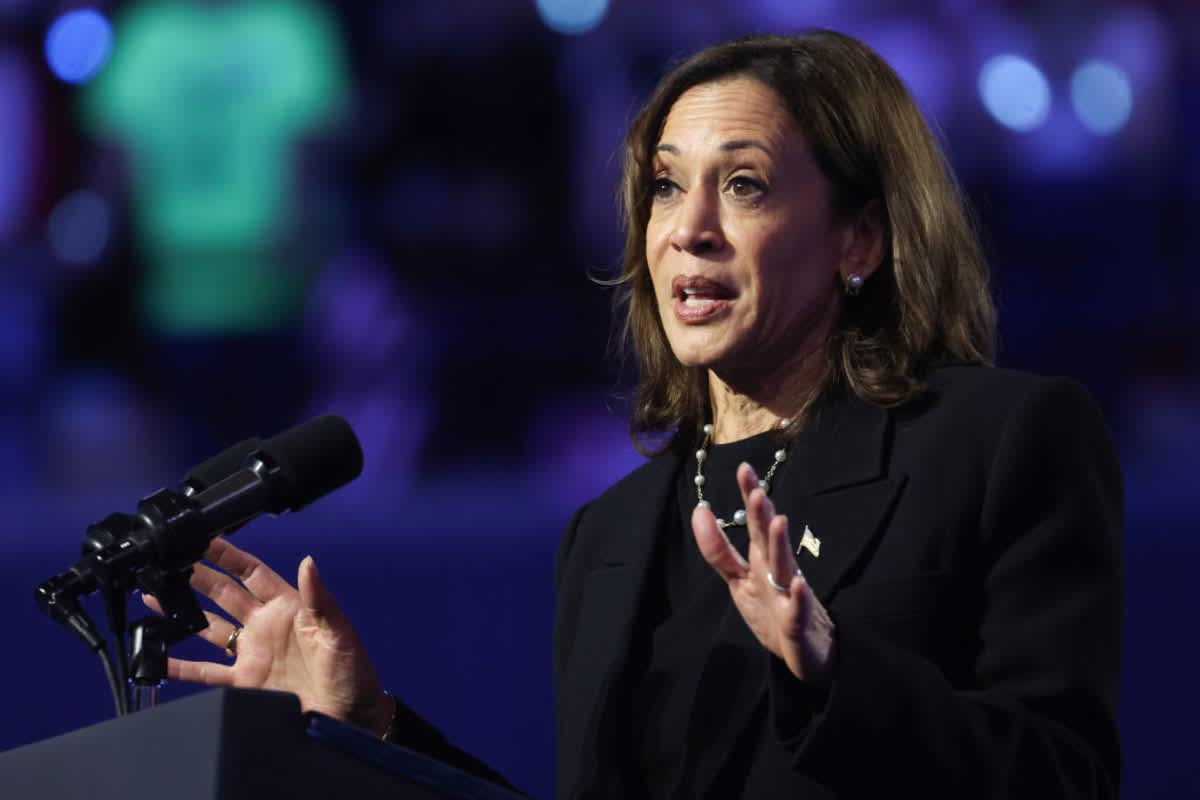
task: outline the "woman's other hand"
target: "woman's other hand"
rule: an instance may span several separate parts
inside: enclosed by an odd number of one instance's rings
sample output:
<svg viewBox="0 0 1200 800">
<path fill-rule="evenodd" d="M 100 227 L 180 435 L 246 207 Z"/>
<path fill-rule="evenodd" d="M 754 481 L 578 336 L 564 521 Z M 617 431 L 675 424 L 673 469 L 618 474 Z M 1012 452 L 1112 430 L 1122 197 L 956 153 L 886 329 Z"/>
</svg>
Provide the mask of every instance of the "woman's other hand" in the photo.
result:
<svg viewBox="0 0 1200 800">
<path fill-rule="evenodd" d="M 259 559 L 218 537 L 212 541 L 205 557 L 220 570 L 198 563 L 191 581 L 193 588 L 207 597 L 241 625 L 232 664 L 171 658 L 168 663 L 168 678 L 213 686 L 272 689 L 297 694 L 305 711 L 316 711 L 351 723 L 382 736 L 393 715 L 393 701 L 384 691 L 356 632 L 322 582 L 311 555 L 300 562 L 296 589 Z M 210 625 L 197 635 L 223 652 L 236 627 L 220 615 L 205 611 Z M 154 597 L 142 596 L 146 604 L 155 611 L 162 611 Z"/>
<path fill-rule="evenodd" d="M 742 557 L 719 527 L 711 510 L 697 506 L 692 515 L 693 532 L 702 555 L 726 582 L 736 607 L 754 635 L 765 648 L 784 661 L 795 677 L 819 686 L 828 683 L 834 644 L 834 625 L 826 610 L 803 577 L 791 551 L 787 517 L 777 514 L 765 492 L 757 486 L 758 478 L 751 466 L 742 463 L 737 472 L 737 478 L 747 513 L 748 559 Z"/>
</svg>

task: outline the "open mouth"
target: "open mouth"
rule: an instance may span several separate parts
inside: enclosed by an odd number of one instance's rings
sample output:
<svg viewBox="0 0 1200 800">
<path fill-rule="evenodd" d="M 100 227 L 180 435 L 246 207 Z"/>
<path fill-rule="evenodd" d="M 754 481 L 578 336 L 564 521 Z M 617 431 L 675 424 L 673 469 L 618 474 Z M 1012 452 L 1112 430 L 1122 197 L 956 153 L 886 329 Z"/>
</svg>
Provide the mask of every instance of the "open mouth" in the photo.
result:
<svg viewBox="0 0 1200 800">
<path fill-rule="evenodd" d="M 676 300 L 682 301 L 686 304 L 697 304 L 707 302 L 731 299 L 735 296 L 735 292 L 725 284 L 710 279 L 698 276 L 679 276 L 672 283 L 673 294 Z"/>
<path fill-rule="evenodd" d="M 708 321 L 725 311 L 736 296 L 736 292 L 729 286 L 711 279 L 698 276 L 678 276 L 672 283 L 674 313 L 679 320 L 686 323 L 696 323 Z"/>
</svg>

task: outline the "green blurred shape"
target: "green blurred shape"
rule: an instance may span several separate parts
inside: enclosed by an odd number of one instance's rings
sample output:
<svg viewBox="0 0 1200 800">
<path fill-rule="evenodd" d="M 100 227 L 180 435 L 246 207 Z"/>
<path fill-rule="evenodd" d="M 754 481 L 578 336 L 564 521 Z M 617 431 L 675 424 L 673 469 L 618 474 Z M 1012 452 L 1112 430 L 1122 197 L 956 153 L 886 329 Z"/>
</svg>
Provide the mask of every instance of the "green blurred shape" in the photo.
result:
<svg viewBox="0 0 1200 800">
<path fill-rule="evenodd" d="M 92 131 L 119 141 L 131 158 L 134 222 L 150 268 L 139 290 L 139 300 L 151 329 L 168 334 L 228 334 L 276 329 L 295 319 L 302 308 L 309 269 L 285 257 L 286 249 L 302 250 L 295 231 L 297 186 L 292 153 L 296 140 L 330 126 L 339 115 L 346 80 L 337 24 L 321 6 L 301 0 L 251 0 L 225 3 L 152 0 L 130 6 L 116 20 L 113 56 L 103 72 L 83 90 L 82 111 L 85 123 Z"/>
</svg>

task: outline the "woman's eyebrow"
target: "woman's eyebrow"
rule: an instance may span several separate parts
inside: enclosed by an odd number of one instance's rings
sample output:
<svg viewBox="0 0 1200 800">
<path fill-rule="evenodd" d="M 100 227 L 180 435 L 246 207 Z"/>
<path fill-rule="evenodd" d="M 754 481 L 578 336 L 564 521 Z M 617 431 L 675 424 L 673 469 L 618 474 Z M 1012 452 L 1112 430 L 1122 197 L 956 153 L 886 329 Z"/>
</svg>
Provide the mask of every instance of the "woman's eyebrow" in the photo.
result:
<svg viewBox="0 0 1200 800">
<path fill-rule="evenodd" d="M 734 151 L 752 148 L 761 150 L 768 155 L 772 155 L 771 149 L 764 143 L 758 140 L 752 139 L 740 139 L 723 143 L 719 149 L 723 151 Z"/>
<path fill-rule="evenodd" d="M 728 152 L 752 148 L 761 150 L 767 154 L 772 155 L 771 149 L 764 143 L 758 140 L 752 139 L 739 139 L 729 141 L 721 144 L 718 148 L 722 151 Z M 674 145 L 667 143 L 661 143 L 655 146 L 655 152 L 666 152 L 676 155 L 680 154 L 679 148 Z"/>
</svg>

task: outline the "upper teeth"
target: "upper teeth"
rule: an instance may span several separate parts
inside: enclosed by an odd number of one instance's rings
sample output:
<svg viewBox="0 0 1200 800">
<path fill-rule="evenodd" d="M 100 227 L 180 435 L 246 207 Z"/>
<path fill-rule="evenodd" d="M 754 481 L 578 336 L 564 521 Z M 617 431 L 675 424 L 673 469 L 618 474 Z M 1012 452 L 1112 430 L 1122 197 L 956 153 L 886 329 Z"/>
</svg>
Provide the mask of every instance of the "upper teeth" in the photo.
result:
<svg viewBox="0 0 1200 800">
<path fill-rule="evenodd" d="M 683 293 L 688 296 L 698 294 L 700 290 L 696 288 L 683 287 Z"/>
</svg>

